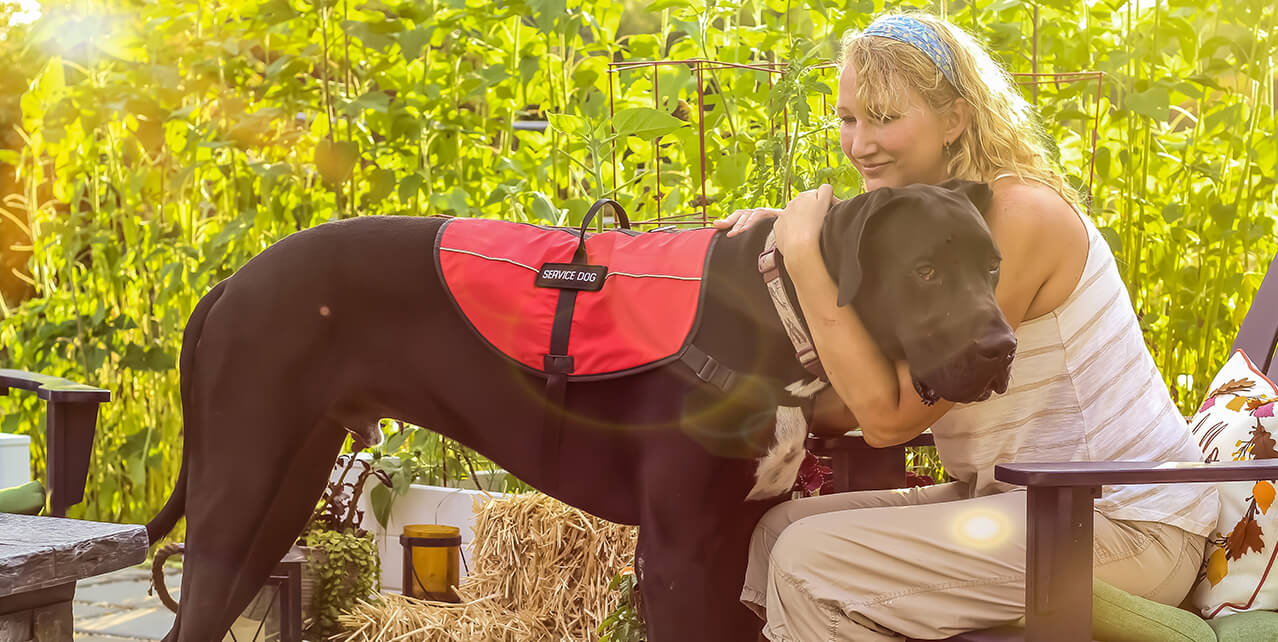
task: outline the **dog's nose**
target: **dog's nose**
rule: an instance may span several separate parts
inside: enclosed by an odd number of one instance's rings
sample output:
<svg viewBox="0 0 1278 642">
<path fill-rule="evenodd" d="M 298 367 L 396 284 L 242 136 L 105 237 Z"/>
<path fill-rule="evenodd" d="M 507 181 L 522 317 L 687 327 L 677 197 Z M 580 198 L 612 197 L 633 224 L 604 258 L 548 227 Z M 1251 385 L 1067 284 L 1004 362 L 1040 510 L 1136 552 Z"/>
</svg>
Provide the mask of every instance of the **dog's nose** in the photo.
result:
<svg viewBox="0 0 1278 642">
<path fill-rule="evenodd" d="M 1000 360 L 1010 360 L 1016 349 L 1017 343 L 1016 337 L 1005 325 L 1003 328 L 995 329 L 984 334 L 981 338 L 977 340 L 975 348 L 978 355 L 991 361 Z"/>
</svg>

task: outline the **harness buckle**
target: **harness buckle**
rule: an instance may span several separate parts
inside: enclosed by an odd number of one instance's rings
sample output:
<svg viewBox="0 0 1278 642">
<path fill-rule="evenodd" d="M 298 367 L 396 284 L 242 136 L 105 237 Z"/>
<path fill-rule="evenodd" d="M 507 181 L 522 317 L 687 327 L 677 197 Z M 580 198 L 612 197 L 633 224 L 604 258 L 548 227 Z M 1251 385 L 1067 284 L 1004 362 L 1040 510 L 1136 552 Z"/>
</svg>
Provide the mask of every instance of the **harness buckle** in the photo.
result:
<svg viewBox="0 0 1278 642">
<path fill-rule="evenodd" d="M 721 364 L 707 354 L 705 363 L 701 367 L 696 373 L 699 379 L 706 382 L 713 383 Z"/>
<path fill-rule="evenodd" d="M 560 373 L 565 374 L 572 373 L 574 369 L 574 360 L 572 356 L 568 355 L 563 355 L 547 354 L 543 356 L 543 369 L 548 373 Z"/>
<path fill-rule="evenodd" d="M 776 257 L 776 248 L 772 245 L 759 254 L 757 261 L 757 267 L 759 272 L 769 279 L 776 278 L 778 271 Z"/>
</svg>

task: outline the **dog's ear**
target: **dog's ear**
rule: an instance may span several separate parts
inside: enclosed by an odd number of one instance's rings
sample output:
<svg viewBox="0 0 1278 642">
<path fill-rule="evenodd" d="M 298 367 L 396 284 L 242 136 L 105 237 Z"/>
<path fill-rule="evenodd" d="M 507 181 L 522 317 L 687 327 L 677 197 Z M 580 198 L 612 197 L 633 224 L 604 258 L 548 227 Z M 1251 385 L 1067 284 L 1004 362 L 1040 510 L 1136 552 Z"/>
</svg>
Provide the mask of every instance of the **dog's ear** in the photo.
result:
<svg viewBox="0 0 1278 642">
<path fill-rule="evenodd" d="M 864 277 L 861 259 L 861 249 L 867 226 L 891 195 L 891 188 L 881 188 L 835 204 L 828 213 L 823 224 L 820 243 L 823 259 L 832 279 L 838 284 L 838 306 L 849 305 L 859 290 Z"/>
<path fill-rule="evenodd" d="M 944 188 L 961 193 L 975 206 L 980 213 L 985 214 L 992 200 L 992 191 L 987 183 L 962 179 L 952 179 L 941 184 Z"/>
</svg>

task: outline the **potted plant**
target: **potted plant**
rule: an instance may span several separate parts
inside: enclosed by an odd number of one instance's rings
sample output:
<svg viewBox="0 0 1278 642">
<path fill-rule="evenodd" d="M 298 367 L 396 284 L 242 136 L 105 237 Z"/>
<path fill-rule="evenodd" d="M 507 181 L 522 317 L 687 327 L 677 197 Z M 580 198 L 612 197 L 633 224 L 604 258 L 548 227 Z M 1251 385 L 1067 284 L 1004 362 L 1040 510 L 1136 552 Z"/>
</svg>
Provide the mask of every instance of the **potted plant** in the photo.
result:
<svg viewBox="0 0 1278 642">
<path fill-rule="evenodd" d="M 372 469 L 368 472 L 362 464 L 353 464 L 362 475 L 352 484 L 365 480 L 358 492 L 348 486 L 347 496 L 354 504 L 346 510 L 361 510 L 368 517 L 361 522 L 356 512 L 353 525 L 371 531 L 381 555 L 381 590 L 402 591 L 402 550 L 398 539 L 403 526 L 430 522 L 460 527 L 463 540 L 463 556 L 467 555 L 475 506 L 503 493 L 527 491 L 528 486 L 477 453 L 433 431 L 391 419 L 384 419 L 380 427 L 387 437 L 385 441 L 355 455 Z M 333 470 L 331 481 L 337 481 L 344 468 L 340 466 Z M 348 477 L 356 477 L 354 468 Z"/>
<path fill-rule="evenodd" d="M 473 490 L 485 493 L 520 492 L 530 488 L 478 454 L 452 440 L 426 429 L 398 422 L 392 422 L 397 428 L 384 443 L 371 449 L 368 458 L 381 484 L 374 484 L 369 490 L 368 504 L 382 529 L 388 527 L 391 511 L 396 501 L 413 490 L 414 485 Z"/>
<path fill-rule="evenodd" d="M 328 484 L 315 510 L 298 540 L 307 558 L 306 572 L 303 579 L 303 605 L 309 605 L 309 623 L 306 630 L 308 638 L 326 638 L 341 631 L 337 616 L 377 591 L 379 586 L 380 561 L 373 534 L 360 527 L 364 512 L 358 508 L 360 495 L 369 477 L 377 477 L 383 485 L 391 486 L 391 479 L 368 462 L 352 453 L 339 456 L 336 465 L 342 471 L 336 480 Z M 351 472 L 357 468 L 358 472 L 352 477 Z"/>
</svg>

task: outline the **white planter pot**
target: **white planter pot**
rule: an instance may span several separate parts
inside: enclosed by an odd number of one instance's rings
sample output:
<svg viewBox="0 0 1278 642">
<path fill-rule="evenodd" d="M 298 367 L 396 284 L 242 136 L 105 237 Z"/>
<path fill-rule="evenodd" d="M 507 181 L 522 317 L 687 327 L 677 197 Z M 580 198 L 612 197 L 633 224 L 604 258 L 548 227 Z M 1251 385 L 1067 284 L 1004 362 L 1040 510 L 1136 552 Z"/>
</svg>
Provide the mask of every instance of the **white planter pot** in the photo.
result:
<svg viewBox="0 0 1278 642">
<path fill-rule="evenodd" d="M 375 535 L 381 562 L 381 579 L 382 591 L 402 591 L 403 551 L 398 541 L 405 525 L 420 524 L 439 524 L 459 527 L 462 543 L 462 554 L 465 560 L 470 560 L 475 510 L 491 498 L 504 496 L 504 493 L 488 493 L 475 490 L 434 486 L 422 484 L 412 484 L 407 492 L 395 501 L 386 528 L 382 529 L 375 518 L 369 498 L 369 490 L 376 480 L 370 477 L 370 488 L 366 488 L 359 499 L 359 508 L 365 513 L 361 527 Z M 462 564 L 459 577 L 466 577 L 466 566 Z M 340 472 L 333 472 L 332 479 L 336 479 Z"/>
<path fill-rule="evenodd" d="M 0 489 L 7 488 L 24 484 L 31 480 L 30 460 L 29 458 L 31 441 L 29 436 L 21 435 L 0 433 Z"/>
<path fill-rule="evenodd" d="M 500 492 L 505 486 L 505 481 L 508 475 L 506 470 L 484 470 L 476 471 L 473 477 L 468 476 L 464 479 L 448 479 L 445 484 L 448 488 L 462 488 L 466 489 L 493 492 Z"/>
</svg>

